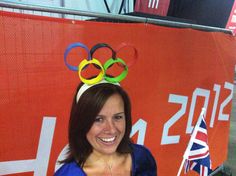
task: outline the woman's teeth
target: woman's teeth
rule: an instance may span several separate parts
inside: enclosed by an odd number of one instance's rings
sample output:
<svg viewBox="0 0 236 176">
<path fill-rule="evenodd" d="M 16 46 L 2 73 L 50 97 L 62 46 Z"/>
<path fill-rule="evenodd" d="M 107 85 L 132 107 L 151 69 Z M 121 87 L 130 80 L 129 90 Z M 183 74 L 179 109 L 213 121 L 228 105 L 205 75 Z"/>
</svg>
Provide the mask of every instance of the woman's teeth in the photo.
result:
<svg viewBox="0 0 236 176">
<path fill-rule="evenodd" d="M 115 137 L 111 137 L 113 138 L 100 138 L 101 141 L 106 142 L 113 142 L 115 139 Z"/>
</svg>

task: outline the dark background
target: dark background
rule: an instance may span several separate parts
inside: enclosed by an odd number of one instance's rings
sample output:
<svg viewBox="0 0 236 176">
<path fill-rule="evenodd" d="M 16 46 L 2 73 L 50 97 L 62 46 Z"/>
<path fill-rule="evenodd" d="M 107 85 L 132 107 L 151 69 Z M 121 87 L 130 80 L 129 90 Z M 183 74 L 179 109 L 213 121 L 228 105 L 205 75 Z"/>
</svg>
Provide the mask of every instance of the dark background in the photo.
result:
<svg viewBox="0 0 236 176">
<path fill-rule="evenodd" d="M 234 2 L 234 0 L 170 0 L 170 3 L 167 16 L 165 17 L 160 16 L 156 15 L 144 14 L 137 12 L 135 12 L 131 15 L 156 18 L 169 20 L 174 21 L 188 22 L 201 25 L 225 28 Z"/>
<path fill-rule="evenodd" d="M 226 25 L 234 2 L 234 0 L 170 0 L 170 3 L 167 16 L 175 17 L 180 18 L 192 20 L 193 22 L 197 24 L 211 26 L 224 28 Z"/>
</svg>

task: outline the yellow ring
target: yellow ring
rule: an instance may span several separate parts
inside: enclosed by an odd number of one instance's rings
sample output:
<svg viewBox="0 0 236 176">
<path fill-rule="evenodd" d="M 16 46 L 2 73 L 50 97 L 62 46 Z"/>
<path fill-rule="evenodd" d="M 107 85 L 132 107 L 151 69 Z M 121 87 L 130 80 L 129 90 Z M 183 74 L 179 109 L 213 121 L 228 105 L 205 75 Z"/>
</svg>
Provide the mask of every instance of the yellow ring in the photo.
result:
<svg viewBox="0 0 236 176">
<path fill-rule="evenodd" d="M 91 60 L 84 59 L 83 62 L 82 60 L 78 67 L 78 74 L 82 82 L 90 85 L 93 84 L 95 84 L 101 81 L 103 78 L 105 71 L 104 73 L 104 69 L 102 65 L 97 59 L 94 58 Z M 101 70 L 99 74 L 94 78 L 90 79 L 86 79 L 82 77 L 81 72 L 87 65 L 89 65 L 90 64 L 94 64 L 100 67 Z"/>
</svg>

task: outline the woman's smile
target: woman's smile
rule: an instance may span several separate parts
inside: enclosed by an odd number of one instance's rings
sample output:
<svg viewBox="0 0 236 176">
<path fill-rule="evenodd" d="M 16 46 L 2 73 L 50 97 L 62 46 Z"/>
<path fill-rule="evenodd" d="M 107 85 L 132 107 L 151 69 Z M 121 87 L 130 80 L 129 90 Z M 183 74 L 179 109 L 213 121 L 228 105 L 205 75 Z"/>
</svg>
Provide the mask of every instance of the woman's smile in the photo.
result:
<svg viewBox="0 0 236 176">
<path fill-rule="evenodd" d="M 97 138 L 99 139 L 103 142 L 108 143 L 113 143 L 115 141 L 116 137 L 115 135 L 114 137 L 106 138 Z"/>
</svg>

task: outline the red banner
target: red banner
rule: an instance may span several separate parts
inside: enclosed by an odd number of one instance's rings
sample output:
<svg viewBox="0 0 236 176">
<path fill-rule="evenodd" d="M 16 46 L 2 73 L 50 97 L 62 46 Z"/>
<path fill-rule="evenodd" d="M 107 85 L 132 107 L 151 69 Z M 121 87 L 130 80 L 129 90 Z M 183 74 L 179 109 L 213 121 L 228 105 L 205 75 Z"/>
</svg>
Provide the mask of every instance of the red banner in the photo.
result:
<svg viewBox="0 0 236 176">
<path fill-rule="evenodd" d="M 135 12 L 139 12 L 151 14 L 156 15 L 166 16 L 168 11 L 170 0 L 136 0 L 135 7 Z"/>
<path fill-rule="evenodd" d="M 232 31 L 234 35 L 236 32 L 236 2 L 233 3 L 235 4 L 233 4 L 231 12 L 229 16 L 228 21 L 226 25 L 226 29 L 228 29 Z"/>
<path fill-rule="evenodd" d="M 133 109 L 133 130 L 131 135 L 135 142 L 145 145 L 150 149 L 158 163 L 158 175 L 176 175 L 180 166 L 192 129 L 197 120 L 203 105 L 206 109 L 206 122 L 208 127 L 210 154 L 214 169 L 225 161 L 227 157 L 229 122 L 233 92 L 234 66 L 236 62 L 236 42 L 234 37 L 227 34 L 216 32 L 206 32 L 189 29 L 171 28 L 147 24 L 129 24 L 66 20 L 43 17 L 39 17 L 1 12 L 0 19 L 0 135 L 1 142 L 0 151 L 0 175 L 10 174 L 25 175 L 53 175 L 58 158 L 63 158 L 63 150 L 67 144 L 67 128 L 71 104 L 74 92 L 79 81 L 77 73 L 69 70 L 65 65 L 63 59 L 64 52 L 68 45 L 75 42 L 81 42 L 90 48 L 97 43 L 105 42 L 116 48 L 122 43 L 132 44 L 138 50 L 138 60 L 129 70 L 127 78 L 121 83 L 130 95 Z M 85 53 L 79 51 L 70 57 L 70 64 L 77 64 L 86 57 Z M 126 47 L 119 57 L 129 63 L 133 58 L 133 50 Z M 110 56 L 109 51 L 100 54 L 102 61 L 106 61 Z M 196 174 L 190 172 L 191 176 Z"/>
</svg>

